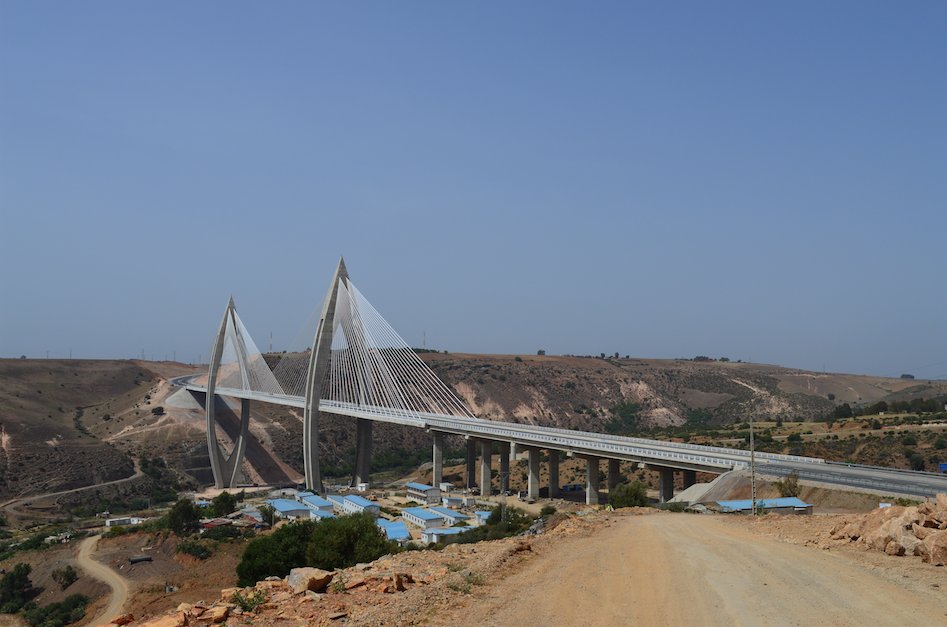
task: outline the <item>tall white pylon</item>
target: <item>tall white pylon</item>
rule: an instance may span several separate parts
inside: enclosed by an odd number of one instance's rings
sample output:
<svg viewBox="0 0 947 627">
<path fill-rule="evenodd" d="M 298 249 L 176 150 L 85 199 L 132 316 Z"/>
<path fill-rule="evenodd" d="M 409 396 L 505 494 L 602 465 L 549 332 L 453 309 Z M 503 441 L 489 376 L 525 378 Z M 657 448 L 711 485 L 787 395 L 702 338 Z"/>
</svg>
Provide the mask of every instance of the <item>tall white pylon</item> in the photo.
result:
<svg viewBox="0 0 947 627">
<path fill-rule="evenodd" d="M 208 451 L 216 488 L 230 488 L 236 483 L 244 455 L 249 424 L 250 413 L 248 399 L 241 399 L 241 412 L 239 434 L 229 455 L 222 450 L 217 440 L 215 415 L 217 397 L 214 392 L 221 374 L 221 362 L 226 348 L 234 353 L 235 362 L 227 365 L 234 371 L 229 374 L 244 382 L 249 382 L 248 353 L 246 339 L 241 331 L 243 327 L 236 315 L 234 300 L 231 296 L 226 309 L 215 342 L 209 368 L 205 405 Z"/>
<path fill-rule="evenodd" d="M 319 461 L 319 403 L 321 398 L 323 383 L 329 366 L 335 323 L 335 313 L 340 284 L 348 281 L 348 275 L 343 258 L 340 257 L 339 263 L 324 301 L 322 311 L 311 349 L 305 395 L 303 430 L 303 451 L 306 488 L 321 493 L 323 489 Z"/>
</svg>

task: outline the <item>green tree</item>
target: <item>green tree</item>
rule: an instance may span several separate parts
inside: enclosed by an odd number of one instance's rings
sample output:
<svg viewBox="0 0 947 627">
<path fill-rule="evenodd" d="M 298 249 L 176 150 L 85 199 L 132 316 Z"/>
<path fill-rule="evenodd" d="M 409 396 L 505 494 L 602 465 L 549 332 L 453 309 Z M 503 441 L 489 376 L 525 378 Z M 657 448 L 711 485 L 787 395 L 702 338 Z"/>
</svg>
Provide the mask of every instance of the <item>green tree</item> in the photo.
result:
<svg viewBox="0 0 947 627">
<path fill-rule="evenodd" d="M 68 565 L 63 568 L 52 571 L 52 579 L 64 590 L 77 580 L 78 576 L 76 570 L 70 565 Z"/>
<path fill-rule="evenodd" d="M 276 510 L 271 506 L 267 504 L 261 505 L 259 509 L 263 522 L 269 526 L 275 525 L 276 521 Z"/>
<path fill-rule="evenodd" d="M 370 562 L 386 554 L 397 552 L 397 545 L 387 539 L 383 531 L 376 525 L 374 516 L 367 513 L 360 513 L 324 520 L 316 525 L 306 549 L 306 556 L 308 565 L 328 570 L 353 566 L 358 563 Z"/>
<path fill-rule="evenodd" d="M 212 506 L 215 516 L 222 517 L 236 510 L 237 500 L 236 496 L 233 495 L 226 491 L 223 491 L 212 500 Z"/>
<path fill-rule="evenodd" d="M 647 486 L 639 480 L 631 483 L 624 483 L 617 486 L 609 493 L 609 504 L 614 508 L 647 506 Z"/>
<path fill-rule="evenodd" d="M 240 586 L 248 586 L 269 576 L 285 577 L 292 568 L 306 566 L 306 549 L 316 524 L 311 521 L 301 521 L 282 526 L 269 535 L 258 537 L 249 542 L 237 567 L 238 581 Z"/>
<path fill-rule="evenodd" d="M 801 489 L 799 483 L 797 471 L 793 471 L 783 480 L 779 480 L 773 483 L 781 497 L 798 497 Z"/>
<path fill-rule="evenodd" d="M 89 597 L 79 594 L 74 594 L 60 602 L 38 607 L 32 604 L 24 613 L 24 617 L 29 624 L 34 627 L 59 627 L 78 622 L 84 617 L 86 607 L 89 601 Z"/>
<path fill-rule="evenodd" d="M 16 613 L 34 597 L 40 592 L 33 586 L 29 576 L 31 572 L 31 565 L 23 563 L 17 563 L 11 571 L 5 574 L 0 579 L 0 613 Z"/>
<path fill-rule="evenodd" d="M 178 536 L 185 536 L 197 530 L 201 515 L 199 510 L 193 502 L 188 499 L 180 499 L 175 504 L 170 511 L 168 515 L 168 523 L 171 530 Z"/>
</svg>

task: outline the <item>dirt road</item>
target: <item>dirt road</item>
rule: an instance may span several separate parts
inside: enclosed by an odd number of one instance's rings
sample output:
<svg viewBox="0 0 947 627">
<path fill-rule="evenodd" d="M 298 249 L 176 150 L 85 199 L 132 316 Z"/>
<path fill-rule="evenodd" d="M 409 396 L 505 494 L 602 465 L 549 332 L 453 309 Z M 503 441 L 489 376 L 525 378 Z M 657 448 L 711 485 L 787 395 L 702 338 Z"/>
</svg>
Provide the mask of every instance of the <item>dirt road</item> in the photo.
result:
<svg viewBox="0 0 947 627">
<path fill-rule="evenodd" d="M 93 577 L 107 584 L 111 588 L 112 592 L 108 605 L 94 618 L 85 624 L 96 625 L 107 623 L 121 614 L 127 600 L 129 592 L 127 580 L 107 566 L 96 561 L 92 557 L 100 536 L 95 535 L 84 539 L 80 544 L 77 559 L 77 563 L 80 568 Z"/>
<path fill-rule="evenodd" d="M 485 625 L 908 625 L 947 624 L 947 602 L 942 591 L 899 582 L 842 556 L 766 538 L 714 516 L 655 515 L 622 516 L 590 537 L 576 538 L 550 546 L 509 577 L 480 589 L 465 613 L 463 623 Z"/>
</svg>

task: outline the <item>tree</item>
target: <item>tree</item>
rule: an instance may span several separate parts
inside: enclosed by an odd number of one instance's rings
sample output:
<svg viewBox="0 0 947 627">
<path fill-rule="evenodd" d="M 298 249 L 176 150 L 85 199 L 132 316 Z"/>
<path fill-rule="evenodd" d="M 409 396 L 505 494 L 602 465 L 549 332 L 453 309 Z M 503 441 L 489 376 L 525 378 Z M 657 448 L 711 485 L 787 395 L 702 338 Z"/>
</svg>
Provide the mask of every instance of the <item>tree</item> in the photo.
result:
<svg viewBox="0 0 947 627">
<path fill-rule="evenodd" d="M 78 576 L 76 571 L 70 564 L 61 569 L 54 570 L 52 574 L 52 579 L 64 590 L 77 580 Z"/>
<path fill-rule="evenodd" d="M 237 497 L 224 490 L 212 500 L 212 507 L 215 515 L 219 517 L 225 516 L 236 510 Z"/>
<path fill-rule="evenodd" d="M 253 539 L 247 546 L 237 567 L 238 580 L 239 586 L 248 586 L 269 576 L 285 577 L 292 568 L 306 566 L 306 549 L 316 523 L 310 521 L 301 521 L 282 526 L 270 534 Z"/>
<path fill-rule="evenodd" d="M 275 525 L 276 521 L 276 510 L 271 506 L 267 504 L 259 506 L 259 511 L 261 515 L 263 522 L 269 526 Z"/>
<path fill-rule="evenodd" d="M 790 442 L 801 442 L 802 438 L 801 434 L 797 433 L 792 433 L 787 437 L 787 441 Z"/>
<path fill-rule="evenodd" d="M 853 417 L 852 407 L 847 403 L 843 403 L 835 408 L 833 413 L 834 417 L 840 419 L 845 418 L 849 418 Z"/>
<path fill-rule="evenodd" d="M 792 471 L 785 479 L 774 482 L 774 485 L 778 491 L 781 497 L 797 497 L 800 493 L 800 486 L 798 480 L 798 474 L 796 471 Z"/>
<path fill-rule="evenodd" d="M 376 525 L 374 516 L 367 513 L 359 513 L 325 520 L 316 525 L 306 549 L 306 556 L 308 565 L 327 570 L 350 567 L 358 563 L 370 562 L 384 555 L 397 551 L 397 545 L 388 540 L 383 531 Z"/>
<path fill-rule="evenodd" d="M 34 597 L 40 592 L 33 586 L 29 576 L 31 569 L 30 564 L 17 563 L 14 568 L 0 579 L 0 613 L 16 613 Z"/>
<path fill-rule="evenodd" d="M 609 503 L 613 508 L 632 507 L 639 507 L 647 505 L 647 486 L 639 480 L 631 483 L 624 483 L 617 486 L 609 493 Z"/>
<path fill-rule="evenodd" d="M 181 499 L 175 503 L 168 515 L 168 522 L 169 526 L 174 533 L 179 536 L 184 536 L 195 531 L 198 527 L 201 515 L 197 507 L 188 499 Z"/>
<path fill-rule="evenodd" d="M 155 416 L 160 416 L 164 415 L 165 411 L 163 407 L 162 406 L 158 406 L 153 408 L 152 407 L 151 413 Z"/>
</svg>

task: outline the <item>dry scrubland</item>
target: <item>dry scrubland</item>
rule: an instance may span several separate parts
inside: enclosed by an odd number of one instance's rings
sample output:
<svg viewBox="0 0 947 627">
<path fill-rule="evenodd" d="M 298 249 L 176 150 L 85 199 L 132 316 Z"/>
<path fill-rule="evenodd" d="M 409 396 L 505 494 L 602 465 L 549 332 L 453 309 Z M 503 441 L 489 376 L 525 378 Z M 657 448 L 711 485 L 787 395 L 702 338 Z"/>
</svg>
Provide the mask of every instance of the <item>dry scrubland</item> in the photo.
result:
<svg viewBox="0 0 947 627">
<path fill-rule="evenodd" d="M 853 541 L 842 529 L 858 528 L 868 538 L 887 525 L 878 514 L 751 518 L 666 513 L 647 508 L 613 511 L 586 511 L 554 518 L 543 535 L 450 546 L 441 551 L 407 552 L 336 572 L 301 572 L 285 580 L 264 581 L 249 589 L 224 588 L 215 595 L 193 596 L 175 611 L 144 620 L 136 616 L 136 624 L 159 626 L 201 625 L 224 620 L 230 625 L 331 624 L 343 618 L 346 624 L 429 625 L 476 624 L 496 625 L 525 624 L 573 625 L 578 624 L 782 624 L 791 614 L 793 624 L 866 625 L 943 624 L 947 618 L 947 601 L 941 587 L 947 585 L 945 570 L 912 556 L 894 557 L 866 542 Z M 883 519 L 904 521 L 912 508 L 892 508 Z M 259 604 L 251 611 L 233 601 L 235 592 Z M 943 503 L 930 507 L 927 520 L 947 514 Z"/>
</svg>

